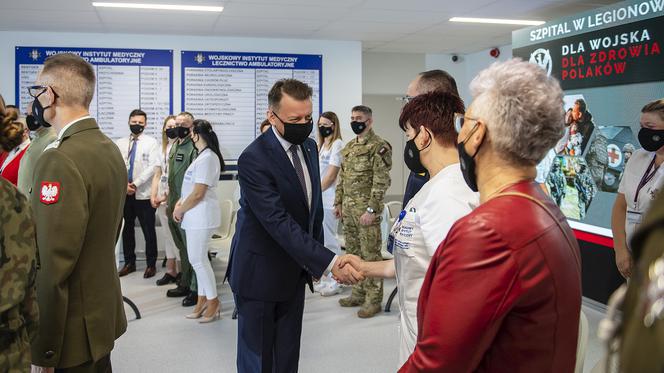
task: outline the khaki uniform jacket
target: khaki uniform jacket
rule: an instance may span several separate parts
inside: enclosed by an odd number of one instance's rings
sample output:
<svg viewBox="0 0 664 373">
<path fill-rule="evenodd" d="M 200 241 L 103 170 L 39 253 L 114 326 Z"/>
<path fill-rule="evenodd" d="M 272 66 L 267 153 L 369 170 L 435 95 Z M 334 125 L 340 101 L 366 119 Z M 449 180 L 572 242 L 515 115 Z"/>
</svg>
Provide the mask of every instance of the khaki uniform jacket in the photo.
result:
<svg viewBox="0 0 664 373">
<path fill-rule="evenodd" d="M 115 266 L 115 245 L 121 222 L 127 182 L 127 171 L 119 151 L 115 144 L 101 132 L 95 120 L 90 118 L 79 121 L 66 130 L 56 147 L 46 150 L 38 160 L 34 173 L 31 199 L 35 220 L 40 267 L 37 274 L 37 298 L 41 313 L 38 335 L 32 345 L 32 361 L 37 366 L 66 368 L 97 360 L 110 353 L 117 338 L 125 332 L 127 325 L 117 270 Z"/>
<path fill-rule="evenodd" d="M 36 251 L 35 234 L 32 216 L 27 199 L 8 181 L 0 177 L 0 331 L 0 372 L 28 372 L 30 368 L 30 341 L 34 336 L 37 330 L 38 312 L 35 289 L 36 265 Z"/>
<path fill-rule="evenodd" d="M 168 212 L 170 217 L 177 201 L 181 198 L 181 192 L 184 176 L 186 171 L 189 166 L 197 156 L 197 151 L 190 137 L 186 137 L 182 143 L 175 142 L 172 147 L 169 156 L 169 164 L 168 169 L 169 173 L 168 178 L 169 187 L 168 204 Z"/>
<path fill-rule="evenodd" d="M 664 289 L 660 288 L 664 277 L 664 193 L 659 193 L 639 230 L 635 234 L 632 244 L 635 266 L 623 305 L 623 317 L 624 323 L 621 327 L 622 338 L 620 352 L 620 363 L 622 371 L 627 373 L 636 372 L 664 372 L 664 319 L 661 314 L 648 320 L 648 314 L 657 314 L 652 312 L 658 308 L 658 303 L 664 301 Z"/>
<path fill-rule="evenodd" d="M 17 184 L 18 190 L 26 196 L 28 196 L 33 177 L 34 168 L 38 159 L 42 154 L 47 145 L 53 142 L 57 139 L 57 135 L 54 130 L 55 129 L 42 127 L 37 130 L 35 138 L 31 141 L 30 145 L 21 159 L 18 174 L 18 182 Z"/>
<path fill-rule="evenodd" d="M 379 217 L 383 210 L 385 194 L 391 183 L 390 172 L 392 165 L 392 149 L 390 144 L 377 135 L 371 128 L 363 137 L 357 137 L 346 144 L 342 151 L 343 162 L 340 168 L 339 179 L 336 189 L 334 206 L 342 204 L 344 209 L 353 206 L 363 211 L 370 206 Z"/>
</svg>

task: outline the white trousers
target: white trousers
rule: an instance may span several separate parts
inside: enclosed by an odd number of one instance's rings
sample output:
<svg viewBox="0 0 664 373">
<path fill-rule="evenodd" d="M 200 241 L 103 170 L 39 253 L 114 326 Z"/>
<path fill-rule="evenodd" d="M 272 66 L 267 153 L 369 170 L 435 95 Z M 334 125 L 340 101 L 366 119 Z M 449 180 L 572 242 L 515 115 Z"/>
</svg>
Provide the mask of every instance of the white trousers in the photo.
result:
<svg viewBox="0 0 664 373">
<path fill-rule="evenodd" d="M 180 260 L 179 251 L 175 244 L 170 230 L 168 224 L 167 210 L 167 206 L 162 203 L 157 209 L 157 215 L 159 219 L 160 223 L 160 229 L 157 230 L 158 234 L 161 232 L 160 237 L 161 242 L 164 242 L 164 249 L 167 259 L 173 259 Z"/>
<path fill-rule="evenodd" d="M 190 263 L 195 271 L 198 287 L 198 296 L 204 296 L 209 300 L 218 298 L 216 279 L 210 262 L 207 255 L 208 251 L 208 245 L 210 241 L 212 233 L 215 229 L 186 229 L 187 251 Z"/>
</svg>

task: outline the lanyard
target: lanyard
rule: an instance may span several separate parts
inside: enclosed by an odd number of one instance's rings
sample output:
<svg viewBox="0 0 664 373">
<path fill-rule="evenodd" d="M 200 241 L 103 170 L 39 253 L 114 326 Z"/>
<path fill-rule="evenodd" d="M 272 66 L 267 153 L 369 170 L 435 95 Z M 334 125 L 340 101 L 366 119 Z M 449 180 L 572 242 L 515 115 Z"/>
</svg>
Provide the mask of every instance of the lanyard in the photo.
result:
<svg viewBox="0 0 664 373">
<path fill-rule="evenodd" d="M 638 197 L 641 190 L 654 176 L 656 173 L 658 169 L 658 167 L 654 167 L 656 158 L 656 154 L 652 160 L 638 185 L 634 199 L 635 207 L 638 202 Z"/>
</svg>

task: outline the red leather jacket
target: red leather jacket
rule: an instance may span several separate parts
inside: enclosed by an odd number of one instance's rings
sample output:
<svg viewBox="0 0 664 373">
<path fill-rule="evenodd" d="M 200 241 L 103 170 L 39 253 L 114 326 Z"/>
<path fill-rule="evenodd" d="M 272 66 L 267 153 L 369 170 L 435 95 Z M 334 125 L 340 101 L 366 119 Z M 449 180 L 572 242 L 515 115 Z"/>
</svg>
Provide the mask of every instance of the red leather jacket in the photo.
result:
<svg viewBox="0 0 664 373">
<path fill-rule="evenodd" d="M 518 192 L 530 195 L 544 202 L 555 215 L 564 228 L 564 234 L 546 211 L 534 202 L 518 196 L 505 196 L 489 200 L 455 224 L 433 257 L 420 292 L 418 303 L 418 340 L 414 353 L 398 372 L 538 372 L 573 372 L 575 364 L 581 296 L 580 261 L 578 244 L 562 213 L 534 182 L 522 182 L 507 188 L 504 192 Z M 571 239 L 573 248 L 568 244 L 565 234 Z"/>
</svg>

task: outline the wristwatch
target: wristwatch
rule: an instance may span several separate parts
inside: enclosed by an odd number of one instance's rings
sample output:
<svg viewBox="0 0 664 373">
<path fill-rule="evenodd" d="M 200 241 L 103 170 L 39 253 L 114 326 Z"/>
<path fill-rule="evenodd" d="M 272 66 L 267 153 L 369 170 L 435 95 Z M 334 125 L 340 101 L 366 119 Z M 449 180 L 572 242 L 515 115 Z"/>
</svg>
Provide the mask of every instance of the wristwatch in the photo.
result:
<svg viewBox="0 0 664 373">
<path fill-rule="evenodd" d="M 375 210 L 373 208 L 369 207 L 367 207 L 366 211 L 371 214 L 374 214 L 375 212 Z"/>
</svg>

